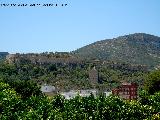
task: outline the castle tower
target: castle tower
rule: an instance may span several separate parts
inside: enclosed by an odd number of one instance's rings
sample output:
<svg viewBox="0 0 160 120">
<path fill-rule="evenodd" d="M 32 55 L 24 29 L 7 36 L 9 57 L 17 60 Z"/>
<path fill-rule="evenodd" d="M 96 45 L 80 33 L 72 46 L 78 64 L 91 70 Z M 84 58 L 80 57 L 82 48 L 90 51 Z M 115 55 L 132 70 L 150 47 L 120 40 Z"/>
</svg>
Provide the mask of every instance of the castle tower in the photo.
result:
<svg viewBox="0 0 160 120">
<path fill-rule="evenodd" d="M 89 72 L 89 79 L 91 83 L 98 83 L 98 79 L 99 77 L 98 72 L 94 66 Z"/>
</svg>

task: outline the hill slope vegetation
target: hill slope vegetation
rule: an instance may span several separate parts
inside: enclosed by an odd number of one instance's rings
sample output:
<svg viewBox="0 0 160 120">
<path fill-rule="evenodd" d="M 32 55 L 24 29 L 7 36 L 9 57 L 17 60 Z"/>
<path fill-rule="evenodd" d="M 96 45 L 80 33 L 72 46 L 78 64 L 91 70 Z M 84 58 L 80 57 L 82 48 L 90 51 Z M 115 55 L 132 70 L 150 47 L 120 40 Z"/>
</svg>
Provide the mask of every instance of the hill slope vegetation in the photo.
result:
<svg viewBox="0 0 160 120">
<path fill-rule="evenodd" d="M 116 61 L 121 62 L 125 62 L 133 64 L 140 64 L 147 65 L 151 67 L 154 67 L 160 64 L 160 37 L 155 36 L 143 33 L 137 33 L 133 34 L 122 36 L 116 38 L 99 41 L 83 47 L 72 52 L 76 55 L 85 58 L 91 59 L 108 60 Z"/>
</svg>

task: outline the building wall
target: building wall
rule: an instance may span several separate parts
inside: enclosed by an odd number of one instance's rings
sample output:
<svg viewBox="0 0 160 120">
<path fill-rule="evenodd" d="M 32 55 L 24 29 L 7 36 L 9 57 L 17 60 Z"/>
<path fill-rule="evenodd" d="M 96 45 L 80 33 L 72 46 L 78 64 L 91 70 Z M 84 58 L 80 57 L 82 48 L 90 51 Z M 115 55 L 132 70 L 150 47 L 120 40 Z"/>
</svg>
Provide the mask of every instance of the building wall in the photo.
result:
<svg viewBox="0 0 160 120">
<path fill-rule="evenodd" d="M 89 79 L 91 83 L 97 83 L 98 82 L 98 78 L 99 78 L 98 72 L 95 67 L 93 68 L 89 71 Z"/>
<path fill-rule="evenodd" d="M 122 98 L 125 99 L 134 100 L 132 99 L 137 99 L 138 95 L 137 97 L 137 90 L 138 86 L 135 84 L 133 83 L 129 84 L 131 83 L 127 84 L 123 84 L 118 88 L 112 90 L 112 92 L 114 95 L 118 95 Z"/>
</svg>

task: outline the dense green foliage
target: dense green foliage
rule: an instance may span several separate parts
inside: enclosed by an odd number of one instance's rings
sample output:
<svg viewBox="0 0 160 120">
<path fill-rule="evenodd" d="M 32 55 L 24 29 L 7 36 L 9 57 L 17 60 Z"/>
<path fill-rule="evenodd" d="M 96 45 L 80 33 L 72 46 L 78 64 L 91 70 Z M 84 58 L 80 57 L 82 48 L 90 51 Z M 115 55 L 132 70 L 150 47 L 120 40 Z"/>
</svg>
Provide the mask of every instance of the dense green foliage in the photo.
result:
<svg viewBox="0 0 160 120">
<path fill-rule="evenodd" d="M 82 65 L 74 66 L 50 64 L 51 65 L 39 65 L 26 62 L 23 63 L 12 64 L 2 63 L 0 65 L 0 119 L 5 120 L 22 120 L 20 119 L 29 120 L 44 120 L 53 119 L 57 120 L 62 119 L 66 120 L 70 119 L 77 120 L 81 119 L 88 120 L 133 120 L 148 119 L 146 120 L 155 119 L 159 119 L 160 105 L 160 93 L 156 93 L 151 95 L 146 91 L 142 91 L 140 95 L 140 99 L 136 101 L 129 101 L 123 100 L 116 96 L 103 97 L 102 95 L 95 98 L 93 95 L 88 97 L 84 97 L 78 96 L 73 99 L 68 100 L 63 97 L 59 95 L 52 97 L 48 97 L 42 94 L 39 87 L 37 83 L 45 82 L 52 83 L 62 88 L 65 86 L 69 87 L 64 89 L 74 88 L 75 86 L 79 88 L 90 88 L 93 86 L 87 83 L 88 75 L 88 69 L 94 65 L 90 63 Z M 142 82 L 146 74 L 141 71 L 130 71 L 124 68 L 113 68 L 108 66 L 104 66 L 99 68 L 100 79 L 102 79 L 103 83 L 99 85 L 100 88 L 112 85 L 119 82 L 119 80 L 132 80 Z"/>
<path fill-rule="evenodd" d="M 15 66 L 17 65 L 2 63 L 0 65 L 0 81 L 3 82 L 8 83 L 12 89 L 13 88 L 18 94 L 20 94 L 23 99 L 24 97 L 24 99 L 33 95 L 34 96 L 38 96 L 42 95 L 41 91 L 39 90 L 40 88 L 35 81 L 32 80 L 27 78 L 28 76 L 29 75 L 24 73 L 26 72 L 19 72 L 17 67 Z"/>
<path fill-rule="evenodd" d="M 110 97 L 99 96 L 95 98 L 92 94 L 88 97 L 84 97 L 78 96 L 73 99 L 68 100 L 63 97 L 59 95 L 56 96 L 52 98 L 50 98 L 43 96 L 32 96 L 27 99 L 21 99 L 21 95 L 20 97 L 13 89 L 11 89 L 9 85 L 4 83 L 0 83 L 0 119 L 5 120 L 9 119 L 16 120 L 24 119 L 27 120 L 39 120 L 43 119 L 44 120 L 50 119 L 60 120 L 58 119 L 67 120 L 69 119 L 76 120 L 82 119 L 87 120 L 120 120 L 118 119 L 125 120 L 135 120 L 150 119 L 153 117 L 159 119 L 158 111 L 159 113 L 160 111 L 160 93 L 157 93 L 153 95 L 147 97 L 148 103 L 143 105 L 142 101 L 125 101 L 116 96 L 108 96 Z"/>
<path fill-rule="evenodd" d="M 19 93 L 26 92 L 27 89 L 26 89 L 25 85 L 33 89 L 36 87 L 36 82 L 40 85 L 46 83 L 53 85 L 61 91 L 64 91 L 72 89 L 85 89 L 94 88 L 96 87 L 97 89 L 102 88 L 107 89 L 105 88 L 110 88 L 114 87 L 120 83 L 120 81 L 132 81 L 136 82 L 140 85 L 144 80 L 145 76 L 147 72 L 142 70 L 138 70 L 138 66 L 136 70 L 133 70 L 129 68 L 130 64 L 123 64 L 117 63 L 119 64 L 115 66 L 117 67 L 112 66 L 112 63 L 108 64 L 97 63 L 97 64 L 90 62 L 86 62 L 82 64 L 68 64 L 64 65 L 58 64 L 44 64 L 42 65 L 38 64 L 34 64 L 27 61 L 23 62 L 21 62 L 13 64 L 4 63 L 0 63 L 0 80 L 5 82 L 6 83 L 7 83 Z M 92 84 L 89 80 L 89 71 L 93 66 L 97 66 L 96 67 L 99 72 L 99 80 L 101 84 L 92 85 Z M 32 93 L 30 94 L 34 94 L 36 93 Z M 17 91 L 20 90 L 21 88 L 21 91 Z"/>
<path fill-rule="evenodd" d="M 156 70 L 158 71 L 154 71 L 152 72 L 148 75 L 146 80 L 145 81 L 145 88 L 150 94 L 154 94 L 156 92 L 160 91 L 160 70 Z"/>
</svg>

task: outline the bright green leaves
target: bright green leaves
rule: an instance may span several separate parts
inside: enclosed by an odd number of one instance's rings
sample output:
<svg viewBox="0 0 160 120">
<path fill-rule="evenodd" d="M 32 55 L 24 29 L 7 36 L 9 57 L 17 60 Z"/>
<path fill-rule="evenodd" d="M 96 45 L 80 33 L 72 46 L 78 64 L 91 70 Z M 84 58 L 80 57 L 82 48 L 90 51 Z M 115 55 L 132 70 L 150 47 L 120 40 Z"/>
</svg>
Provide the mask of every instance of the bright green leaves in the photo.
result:
<svg viewBox="0 0 160 120">
<path fill-rule="evenodd" d="M 160 91 L 160 70 L 156 70 L 158 71 L 154 71 L 149 74 L 145 82 L 145 88 L 150 94 L 154 94 L 156 92 Z"/>
<path fill-rule="evenodd" d="M 5 118 L 9 119 L 13 117 L 14 116 L 15 116 L 17 115 L 13 113 L 20 112 L 22 111 L 19 111 L 19 110 L 21 102 L 21 99 L 20 98 L 13 89 L 10 88 L 8 84 L 2 83 L 0 83 L 0 118 L 4 119 Z"/>
<path fill-rule="evenodd" d="M 150 95 L 150 96 L 144 92 L 143 92 L 142 96 L 147 95 L 148 96 L 140 100 L 134 101 L 128 101 L 120 99 L 118 96 L 113 96 L 105 97 L 101 95 L 95 98 L 92 94 L 88 97 L 84 97 L 78 96 L 74 98 L 69 100 L 63 98 L 65 97 L 58 95 L 52 98 L 51 98 L 44 96 L 32 96 L 25 99 L 23 99 L 12 89 L 11 89 L 9 85 L 4 83 L 0 83 L 0 119 L 13 119 L 18 120 L 22 119 L 27 120 L 48 120 L 52 119 L 57 120 L 120 120 L 118 119 L 125 120 L 139 120 L 143 119 L 150 120 L 148 119 L 158 120 L 159 118 L 160 106 L 160 93 L 155 93 L 154 95 Z M 148 102 L 143 102 L 143 100 L 145 100 Z"/>
</svg>

